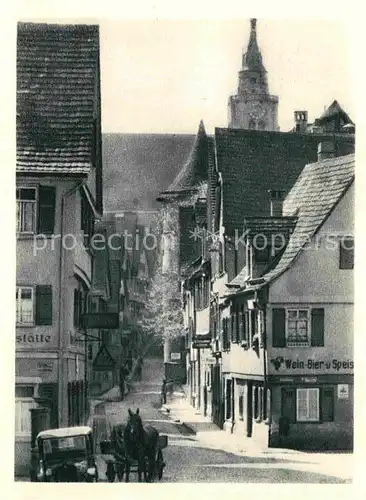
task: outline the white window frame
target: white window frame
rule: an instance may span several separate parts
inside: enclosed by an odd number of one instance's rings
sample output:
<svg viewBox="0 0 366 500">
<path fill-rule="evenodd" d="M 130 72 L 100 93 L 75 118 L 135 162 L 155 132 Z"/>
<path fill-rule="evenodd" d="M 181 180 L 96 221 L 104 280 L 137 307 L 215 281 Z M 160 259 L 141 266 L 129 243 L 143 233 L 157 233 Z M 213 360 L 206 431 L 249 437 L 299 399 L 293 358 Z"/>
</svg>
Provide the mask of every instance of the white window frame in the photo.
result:
<svg viewBox="0 0 366 500">
<path fill-rule="evenodd" d="M 21 422 L 22 418 L 22 403 L 28 403 L 28 411 L 32 408 L 36 408 L 38 406 L 34 398 L 38 396 L 38 386 L 31 382 L 27 383 L 16 383 L 16 387 L 32 387 L 33 391 L 33 397 L 15 397 L 15 436 L 18 437 L 27 437 L 27 438 L 31 436 L 31 416 L 29 411 L 29 430 L 23 430 L 19 429 L 18 422 Z M 17 404 L 20 404 L 20 416 L 17 412 Z"/>
<path fill-rule="evenodd" d="M 310 308 L 304 307 L 292 307 L 286 308 L 285 327 L 286 347 L 311 347 L 311 312 Z M 298 313 L 301 311 L 306 311 L 307 315 L 307 323 L 308 329 L 307 327 L 308 336 L 307 334 L 308 339 L 306 342 L 294 341 L 288 340 L 289 336 L 289 330 L 288 325 L 289 317 L 289 313 L 294 311 Z"/>
<path fill-rule="evenodd" d="M 19 292 L 21 295 L 21 291 L 27 289 L 27 290 L 31 290 L 32 298 L 32 318 L 30 322 L 21 321 L 21 319 L 19 319 L 19 315 L 17 309 L 16 310 L 16 324 L 20 326 L 34 326 L 35 322 L 34 318 L 35 316 L 35 290 L 33 286 L 21 285 L 17 285 L 16 288 L 16 302 L 22 298 L 19 298 Z"/>
<path fill-rule="evenodd" d="M 310 388 L 296 388 L 296 422 L 320 422 L 320 388 L 308 387 Z M 317 408 L 316 406 L 317 413 L 314 417 L 310 415 L 310 406 L 309 402 L 310 398 L 310 393 L 317 393 Z M 299 398 L 300 393 L 305 393 L 306 395 L 307 411 L 307 415 L 299 415 L 299 408 L 300 396 Z"/>
<path fill-rule="evenodd" d="M 17 208 L 17 233 L 20 234 L 35 234 L 37 231 L 37 218 L 38 196 L 38 191 L 37 187 L 33 186 L 26 186 L 22 185 L 20 186 L 16 186 L 16 195 L 18 190 L 26 189 L 35 191 L 35 199 L 33 200 L 18 200 L 18 198 L 16 198 Z M 20 227 L 20 221 L 18 225 L 19 217 L 21 220 L 21 210 L 18 211 L 18 201 L 21 207 L 22 203 L 23 202 L 32 203 L 34 206 L 34 222 L 32 230 L 28 231 L 22 230 Z"/>
</svg>

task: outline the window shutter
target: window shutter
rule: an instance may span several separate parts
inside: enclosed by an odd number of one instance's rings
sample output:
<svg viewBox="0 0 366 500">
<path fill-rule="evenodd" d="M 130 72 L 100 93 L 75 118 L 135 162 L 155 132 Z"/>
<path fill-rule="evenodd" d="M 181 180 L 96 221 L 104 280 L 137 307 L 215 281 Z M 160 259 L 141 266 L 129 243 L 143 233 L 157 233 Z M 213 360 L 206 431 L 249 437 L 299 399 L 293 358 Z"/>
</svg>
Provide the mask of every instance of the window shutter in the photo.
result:
<svg viewBox="0 0 366 500">
<path fill-rule="evenodd" d="M 324 308 L 314 308 L 311 312 L 311 345 L 317 347 L 324 346 Z"/>
<path fill-rule="evenodd" d="M 54 230 L 55 218 L 55 211 L 56 191 L 55 187 L 43 186 L 39 186 L 38 199 L 38 234 L 53 234 Z"/>
<path fill-rule="evenodd" d="M 79 326 L 79 290 L 75 289 L 74 290 L 74 294 L 73 313 L 73 324 L 75 327 Z"/>
<path fill-rule="evenodd" d="M 245 333 L 246 328 L 245 321 L 245 313 L 243 309 L 242 310 L 239 317 L 240 318 L 239 333 L 239 338 L 240 342 L 242 342 L 244 341 L 246 336 Z"/>
<path fill-rule="evenodd" d="M 327 389 L 323 389 L 322 393 L 321 410 L 321 418 L 323 422 L 329 422 L 334 420 L 334 390 L 331 388 Z"/>
<path fill-rule="evenodd" d="M 237 342 L 237 315 L 235 311 L 231 316 L 231 340 L 233 343 Z"/>
<path fill-rule="evenodd" d="M 224 318 L 223 321 L 223 346 L 224 350 L 227 350 L 229 347 L 229 326 L 230 322 L 229 319 L 231 318 Z"/>
<path fill-rule="evenodd" d="M 227 334 L 228 344 L 232 338 L 232 316 L 229 316 L 226 321 L 227 321 Z"/>
<path fill-rule="evenodd" d="M 247 309 L 244 314 L 244 339 L 249 345 L 249 312 Z"/>
<path fill-rule="evenodd" d="M 276 308 L 272 310 L 272 343 L 273 347 L 286 347 L 285 330 L 285 308 Z"/>
<path fill-rule="evenodd" d="M 38 285 L 36 288 L 36 325 L 52 325 L 52 287 L 48 285 Z"/>
<path fill-rule="evenodd" d="M 282 388 L 282 416 L 288 418 L 290 423 L 296 422 L 296 393 L 294 388 Z"/>
</svg>

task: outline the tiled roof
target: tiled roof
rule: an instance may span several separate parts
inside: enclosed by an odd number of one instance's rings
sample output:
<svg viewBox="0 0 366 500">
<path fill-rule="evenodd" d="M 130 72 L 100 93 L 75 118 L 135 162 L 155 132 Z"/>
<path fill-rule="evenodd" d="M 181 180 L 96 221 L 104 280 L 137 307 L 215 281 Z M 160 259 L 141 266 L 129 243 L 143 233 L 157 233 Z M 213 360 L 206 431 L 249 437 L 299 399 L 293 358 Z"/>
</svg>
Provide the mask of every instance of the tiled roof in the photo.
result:
<svg viewBox="0 0 366 500">
<path fill-rule="evenodd" d="M 217 232 L 219 224 L 220 204 L 220 192 L 219 175 L 217 169 L 215 158 L 215 144 L 213 138 L 209 138 L 208 157 L 208 178 L 207 201 L 209 209 L 207 216 L 207 228 L 212 232 Z"/>
<path fill-rule="evenodd" d="M 318 143 L 325 140 L 329 140 L 329 135 L 298 134 L 275 132 L 226 129 L 216 128 L 215 133 L 217 160 L 217 169 L 221 174 L 223 182 L 223 222 L 226 232 L 233 235 L 235 230 L 242 231 L 244 218 L 248 216 L 268 216 L 270 212 L 270 201 L 268 190 L 282 190 L 286 195 L 295 183 L 299 175 L 306 164 L 317 160 L 317 153 Z M 354 138 L 346 134 L 333 135 L 332 137 L 336 144 L 337 154 L 342 155 L 354 152 Z"/>
<path fill-rule="evenodd" d="M 282 231 L 287 231 L 292 232 L 296 224 L 297 218 L 296 216 L 292 217 L 246 217 L 244 221 L 244 230 L 247 229 L 253 234 L 258 233 L 270 233 Z"/>
<path fill-rule="evenodd" d="M 322 123 L 326 121 L 331 120 L 337 116 L 339 115 L 343 117 L 347 123 L 349 123 L 353 124 L 353 123 L 349 116 L 342 108 L 339 104 L 337 100 L 334 100 L 333 102 L 323 113 L 317 120 L 317 123 L 321 124 Z"/>
<path fill-rule="evenodd" d="M 187 192 L 197 187 L 202 183 L 207 182 L 208 178 L 208 144 L 209 140 L 206 134 L 203 122 L 201 120 L 197 134 L 188 159 L 185 164 L 169 187 L 159 196 L 162 198 L 167 198 L 178 193 Z"/>
<path fill-rule="evenodd" d="M 195 135 L 173 134 L 103 134 L 103 183 L 105 206 L 105 210 L 109 211 L 122 210 L 149 210 L 161 208 L 156 199 L 160 192 L 168 188 L 180 170 L 191 149 Z"/>
<path fill-rule="evenodd" d="M 267 237 L 270 242 L 272 235 L 281 235 L 283 238 L 283 243 L 281 242 L 281 246 L 287 244 L 293 232 L 297 222 L 297 216 L 290 216 L 286 217 L 247 217 L 244 222 L 244 232 L 248 231 L 249 238 L 259 234 Z M 241 287 L 247 278 L 247 270 L 245 267 L 229 284 L 230 287 Z M 271 269 L 276 266 L 281 256 L 278 252 L 275 257 L 271 259 L 268 265 Z M 282 255 L 283 252 L 281 249 L 278 249 Z"/>
<path fill-rule="evenodd" d="M 307 165 L 287 197 L 284 204 L 284 213 L 289 216 L 297 214 L 298 220 L 289 242 L 277 266 L 267 274 L 262 277 L 267 284 L 288 269 L 299 254 L 304 245 L 311 239 L 327 218 L 354 180 L 355 170 L 355 158 L 353 154 L 342 157 L 330 159 Z"/>
<path fill-rule="evenodd" d="M 24 23 L 19 23 L 17 45 L 17 172 L 48 172 L 87 173 L 92 163 L 95 128 L 93 121 L 98 106 L 96 89 L 99 84 L 99 27 L 92 25 L 55 25 Z"/>
</svg>

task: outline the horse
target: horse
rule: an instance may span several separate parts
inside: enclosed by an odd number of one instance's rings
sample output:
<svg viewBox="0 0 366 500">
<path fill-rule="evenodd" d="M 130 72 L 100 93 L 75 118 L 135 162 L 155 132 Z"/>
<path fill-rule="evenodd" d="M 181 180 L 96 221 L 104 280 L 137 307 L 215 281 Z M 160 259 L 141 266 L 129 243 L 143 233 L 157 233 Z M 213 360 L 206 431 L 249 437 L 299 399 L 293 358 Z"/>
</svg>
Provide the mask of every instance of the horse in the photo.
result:
<svg viewBox="0 0 366 500">
<path fill-rule="evenodd" d="M 138 481 L 141 482 L 142 472 L 144 475 L 144 481 L 149 483 L 152 479 L 154 474 L 156 450 L 159 434 L 156 428 L 152 426 L 147 426 L 143 427 L 141 416 L 140 417 L 138 408 L 134 414 L 129 408 L 128 413 L 129 417 L 123 433 L 124 450 L 126 459 L 126 474 L 125 481 L 129 482 L 130 464 L 131 460 L 138 462 Z M 148 470 L 146 470 L 146 458 L 148 465 Z"/>
</svg>

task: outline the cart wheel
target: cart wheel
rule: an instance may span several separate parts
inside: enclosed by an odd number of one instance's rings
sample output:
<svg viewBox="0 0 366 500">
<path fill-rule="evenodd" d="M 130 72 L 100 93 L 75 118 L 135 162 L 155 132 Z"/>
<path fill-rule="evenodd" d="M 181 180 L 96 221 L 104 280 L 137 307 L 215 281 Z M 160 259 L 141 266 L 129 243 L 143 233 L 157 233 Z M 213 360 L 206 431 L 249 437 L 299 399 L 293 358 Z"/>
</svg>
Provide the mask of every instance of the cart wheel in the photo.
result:
<svg viewBox="0 0 366 500">
<path fill-rule="evenodd" d="M 106 475 L 109 483 L 110 482 L 114 482 L 116 474 L 116 472 L 114 466 L 112 462 L 108 462 L 107 464 L 107 468 Z"/>
<path fill-rule="evenodd" d="M 163 472 L 165 465 L 163 458 L 163 455 L 161 450 L 159 450 L 157 455 L 156 464 L 157 475 L 159 480 L 161 480 L 163 475 Z"/>
</svg>

